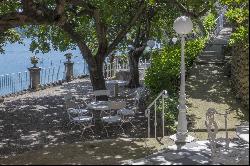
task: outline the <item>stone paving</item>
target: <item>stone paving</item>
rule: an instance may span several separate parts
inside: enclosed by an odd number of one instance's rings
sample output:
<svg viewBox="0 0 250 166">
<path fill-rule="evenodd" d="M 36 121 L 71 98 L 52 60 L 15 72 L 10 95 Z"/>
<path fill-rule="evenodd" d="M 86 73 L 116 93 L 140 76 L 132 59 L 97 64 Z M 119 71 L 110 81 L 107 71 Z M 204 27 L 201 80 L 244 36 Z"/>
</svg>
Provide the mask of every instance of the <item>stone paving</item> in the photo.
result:
<svg viewBox="0 0 250 166">
<path fill-rule="evenodd" d="M 132 165 L 211 165 L 216 164 L 211 161 L 211 151 L 209 147 L 209 141 L 196 141 L 194 142 L 188 143 L 185 145 L 174 145 L 170 146 L 166 149 L 146 157 L 147 158 L 141 159 L 140 159 L 128 162 L 125 164 Z M 249 144 L 247 144 L 236 139 L 231 142 L 230 141 L 229 148 L 249 148 Z M 235 161 L 239 161 L 239 158 L 236 158 Z"/>
</svg>

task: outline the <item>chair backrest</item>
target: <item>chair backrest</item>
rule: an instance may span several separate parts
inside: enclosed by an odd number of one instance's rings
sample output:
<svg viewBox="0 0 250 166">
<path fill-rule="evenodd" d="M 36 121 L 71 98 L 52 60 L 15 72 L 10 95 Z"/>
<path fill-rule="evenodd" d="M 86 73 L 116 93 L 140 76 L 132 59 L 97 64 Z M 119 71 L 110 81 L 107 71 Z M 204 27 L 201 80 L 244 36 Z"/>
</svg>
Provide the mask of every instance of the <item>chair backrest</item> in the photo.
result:
<svg viewBox="0 0 250 166">
<path fill-rule="evenodd" d="M 110 110 L 116 110 L 121 109 L 126 107 L 126 102 L 124 101 L 111 101 L 110 100 L 109 105 Z"/>
<path fill-rule="evenodd" d="M 135 110 L 136 112 L 139 107 L 139 103 L 141 96 L 142 93 L 144 89 L 143 87 L 140 87 L 136 89 L 135 93 L 134 104 Z"/>
<path fill-rule="evenodd" d="M 95 96 L 110 96 L 110 90 L 96 90 L 93 92 Z"/>
</svg>

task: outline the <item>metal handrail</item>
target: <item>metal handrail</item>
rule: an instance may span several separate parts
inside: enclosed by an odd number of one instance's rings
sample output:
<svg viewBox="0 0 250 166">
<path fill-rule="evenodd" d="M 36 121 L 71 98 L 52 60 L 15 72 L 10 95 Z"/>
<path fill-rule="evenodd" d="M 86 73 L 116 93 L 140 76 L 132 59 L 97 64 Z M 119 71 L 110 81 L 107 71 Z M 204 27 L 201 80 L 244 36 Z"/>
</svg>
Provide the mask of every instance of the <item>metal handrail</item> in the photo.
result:
<svg viewBox="0 0 250 166">
<path fill-rule="evenodd" d="M 154 116 L 155 116 L 154 120 L 155 134 L 155 139 L 157 135 L 156 131 L 157 123 L 157 116 L 156 118 L 157 112 L 156 114 L 157 110 L 157 106 L 156 103 L 161 97 L 162 101 L 162 127 L 163 125 L 162 130 L 163 138 L 165 134 L 164 133 L 165 119 L 164 117 L 165 113 L 164 108 L 165 110 L 165 106 L 164 103 L 165 105 L 164 99 L 168 97 L 168 94 L 166 90 L 163 90 L 146 109 L 145 112 L 145 116 L 148 117 L 148 139 L 150 136 L 150 112 L 151 112 L 150 110 L 152 106 L 154 106 L 154 110 L 155 112 Z"/>
<path fill-rule="evenodd" d="M 146 110 L 150 109 L 157 100 L 164 94 L 165 96 L 169 96 L 168 95 L 166 90 L 163 90 L 155 99 L 146 109 Z"/>
</svg>

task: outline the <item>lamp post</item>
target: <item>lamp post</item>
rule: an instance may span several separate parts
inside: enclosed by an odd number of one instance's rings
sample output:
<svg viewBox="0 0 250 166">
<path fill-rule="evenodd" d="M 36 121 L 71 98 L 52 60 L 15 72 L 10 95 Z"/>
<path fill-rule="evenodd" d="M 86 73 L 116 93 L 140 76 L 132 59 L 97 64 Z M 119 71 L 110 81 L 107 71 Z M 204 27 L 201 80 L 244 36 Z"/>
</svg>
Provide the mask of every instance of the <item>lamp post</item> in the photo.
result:
<svg viewBox="0 0 250 166">
<path fill-rule="evenodd" d="M 147 46 L 150 47 L 150 50 L 152 54 L 152 49 L 155 45 L 155 41 L 151 40 L 148 40 L 147 42 Z M 152 55 L 150 53 L 150 65 L 152 61 Z"/>
<path fill-rule="evenodd" d="M 191 19 L 185 16 L 180 16 L 182 17 L 178 17 L 174 22 L 173 28 L 181 37 L 181 77 L 180 92 L 178 110 L 179 110 L 178 119 L 177 133 L 175 135 L 169 136 L 177 143 L 183 143 L 190 142 L 194 140 L 194 137 L 190 136 L 187 135 L 188 131 L 187 130 L 187 124 L 186 113 L 187 107 L 185 103 L 186 103 L 185 84 L 185 61 L 184 57 L 185 35 L 192 31 L 193 25 Z M 175 38 L 173 42 L 175 42 L 177 41 Z"/>
</svg>

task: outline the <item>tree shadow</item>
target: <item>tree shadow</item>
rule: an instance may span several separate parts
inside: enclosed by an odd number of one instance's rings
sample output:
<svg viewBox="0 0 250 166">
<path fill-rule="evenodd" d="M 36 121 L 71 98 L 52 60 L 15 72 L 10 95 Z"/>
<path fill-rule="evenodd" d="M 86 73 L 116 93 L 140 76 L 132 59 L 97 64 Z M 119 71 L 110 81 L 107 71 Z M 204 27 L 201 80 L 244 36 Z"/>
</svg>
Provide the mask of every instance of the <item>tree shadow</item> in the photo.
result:
<svg viewBox="0 0 250 166">
<path fill-rule="evenodd" d="M 20 165 L 29 164 L 36 164 L 34 165 L 40 164 L 45 165 L 50 164 L 54 165 L 55 164 L 62 165 L 67 164 L 65 165 L 71 164 L 70 165 L 74 164 L 89 165 L 104 165 L 123 164 L 133 159 L 141 158 L 156 151 L 154 148 L 146 148 L 142 145 L 139 145 L 136 141 L 123 139 L 116 139 L 114 140 L 103 140 L 103 142 L 96 142 L 98 141 L 59 145 L 54 149 L 55 145 L 38 150 L 25 153 L 21 155 L 14 156 L 7 159 L 0 159 L 0 163 L 5 164 L 22 164 Z"/>
<path fill-rule="evenodd" d="M 15 97 L 10 98 L 6 98 L 0 109 L 0 139 L 0 158 L 6 158 L 29 151 L 42 149 L 53 146 L 87 141 L 92 140 L 115 139 L 120 137 L 129 138 L 145 138 L 146 134 L 146 124 L 145 117 L 141 116 L 142 112 L 138 111 L 134 119 L 133 124 L 137 127 L 134 130 L 130 124 L 124 124 L 125 133 L 118 132 L 115 130 L 110 130 L 110 136 L 108 137 L 101 132 L 100 128 L 96 127 L 93 128 L 95 133 L 93 134 L 87 129 L 82 138 L 81 135 L 82 129 L 77 126 L 71 130 L 71 126 L 68 126 L 69 120 L 64 104 L 64 95 L 70 90 L 78 103 L 82 103 L 83 99 L 87 102 L 93 101 L 94 99 L 92 87 L 89 80 L 82 80 L 84 81 L 65 83 L 61 86 L 45 89 L 40 91 L 29 93 Z M 127 95 L 124 97 L 120 96 L 120 99 L 115 98 L 111 98 L 111 100 L 118 100 L 122 99 L 126 101 L 130 109 L 134 104 L 133 95 L 129 96 Z M 131 94 L 134 90 L 126 90 L 126 94 Z"/>
</svg>

